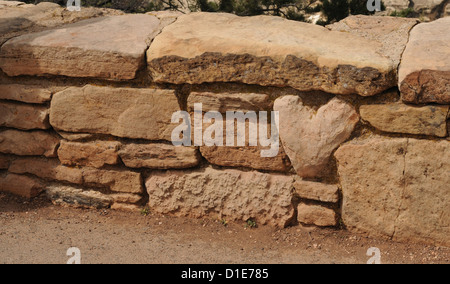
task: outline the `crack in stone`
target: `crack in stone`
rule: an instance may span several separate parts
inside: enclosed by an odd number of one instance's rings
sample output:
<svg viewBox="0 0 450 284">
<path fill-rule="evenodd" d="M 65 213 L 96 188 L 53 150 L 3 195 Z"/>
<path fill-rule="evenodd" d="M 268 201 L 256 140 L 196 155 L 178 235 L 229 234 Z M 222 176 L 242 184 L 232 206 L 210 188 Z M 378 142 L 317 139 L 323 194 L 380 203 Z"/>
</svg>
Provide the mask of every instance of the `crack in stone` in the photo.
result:
<svg viewBox="0 0 450 284">
<path fill-rule="evenodd" d="M 402 171 L 403 178 L 402 176 L 403 184 L 403 190 L 402 190 L 400 202 L 398 210 L 397 215 L 394 221 L 394 229 L 392 234 L 390 238 L 394 239 L 397 229 L 397 223 L 401 213 L 405 196 L 406 189 L 407 185 L 406 174 L 406 167 L 407 165 L 406 156 L 408 152 L 409 140 L 411 138 L 407 138 L 406 141 L 406 146 L 404 150 L 403 157 L 403 173 Z"/>
</svg>

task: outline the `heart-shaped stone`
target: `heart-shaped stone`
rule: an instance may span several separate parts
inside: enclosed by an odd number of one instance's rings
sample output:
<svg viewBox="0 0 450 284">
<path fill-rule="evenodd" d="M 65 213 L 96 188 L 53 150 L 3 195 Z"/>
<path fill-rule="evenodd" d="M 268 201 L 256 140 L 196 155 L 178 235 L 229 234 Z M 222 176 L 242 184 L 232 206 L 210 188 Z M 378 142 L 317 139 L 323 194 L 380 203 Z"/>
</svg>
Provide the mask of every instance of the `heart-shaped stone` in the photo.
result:
<svg viewBox="0 0 450 284">
<path fill-rule="evenodd" d="M 311 107 L 304 105 L 300 97 L 296 96 L 286 96 L 276 100 L 274 104 L 274 110 L 279 112 L 280 120 L 279 133 L 286 153 L 290 159 L 294 168 L 299 176 L 304 177 L 317 177 L 323 175 L 333 151 L 349 138 L 359 120 L 359 116 L 354 107 L 350 104 L 338 98 L 334 98 L 317 110 Z"/>
</svg>

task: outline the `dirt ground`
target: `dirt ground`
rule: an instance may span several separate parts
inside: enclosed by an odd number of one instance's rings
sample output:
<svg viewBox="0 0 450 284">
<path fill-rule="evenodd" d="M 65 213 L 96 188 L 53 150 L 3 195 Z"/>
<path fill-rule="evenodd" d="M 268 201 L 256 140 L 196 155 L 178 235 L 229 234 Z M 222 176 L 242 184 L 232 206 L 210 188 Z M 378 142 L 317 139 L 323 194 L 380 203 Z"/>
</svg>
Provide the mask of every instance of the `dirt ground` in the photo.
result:
<svg viewBox="0 0 450 284">
<path fill-rule="evenodd" d="M 375 247 L 381 251 L 381 263 L 424 263 L 428 264 L 439 263 L 450 264 L 450 249 L 446 248 L 398 243 L 386 240 L 373 239 L 343 231 L 328 229 L 305 228 L 300 226 L 279 230 L 266 226 L 250 229 L 242 223 L 232 223 L 225 225 L 217 220 L 166 217 L 150 213 L 146 215 L 141 212 L 121 212 L 109 210 L 101 210 L 66 208 L 53 205 L 43 197 L 28 201 L 0 192 L 0 264 L 21 263 L 46 263 L 63 264 L 68 261 L 67 250 L 72 247 L 80 248 L 82 264 L 97 263 L 206 264 L 244 264 L 367 263 L 370 257 L 366 255 L 368 248 Z"/>
</svg>

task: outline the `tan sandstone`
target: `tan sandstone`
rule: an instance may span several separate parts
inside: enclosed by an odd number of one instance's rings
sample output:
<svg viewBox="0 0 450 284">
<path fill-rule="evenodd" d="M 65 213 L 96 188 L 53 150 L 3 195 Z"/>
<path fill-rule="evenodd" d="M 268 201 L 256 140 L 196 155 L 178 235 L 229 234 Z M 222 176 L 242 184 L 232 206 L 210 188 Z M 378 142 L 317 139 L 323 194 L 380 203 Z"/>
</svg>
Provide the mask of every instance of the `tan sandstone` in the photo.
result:
<svg viewBox="0 0 450 284">
<path fill-rule="evenodd" d="M 280 117 L 280 138 L 283 144 L 284 149 L 297 173 L 301 177 L 315 177 L 323 175 L 327 167 L 332 153 L 338 146 L 349 138 L 359 120 L 359 116 L 352 105 L 338 98 L 334 98 L 325 105 L 317 109 L 304 105 L 299 96 L 286 96 L 276 100 L 274 106 L 274 111 L 279 111 Z"/>
<path fill-rule="evenodd" d="M 29 75 L 60 75 L 72 77 L 91 77 L 114 80 L 125 80 L 134 79 L 137 73 L 145 64 L 145 52 L 148 48 L 148 44 L 159 32 L 159 21 L 156 17 L 148 15 L 130 15 L 112 16 L 86 20 L 59 28 L 38 33 L 27 34 L 11 39 L 1 47 L 0 67 L 8 76 Z"/>
<path fill-rule="evenodd" d="M 37 156 L 42 155 L 48 157 L 55 157 L 58 146 L 60 142 L 59 138 L 52 134 L 47 132 L 41 131 L 35 131 L 27 132 L 16 130 L 5 130 L 0 133 L 0 152 L 2 153 L 19 155 L 20 156 Z"/>
<path fill-rule="evenodd" d="M 446 122 L 449 111 L 449 106 L 425 106 L 423 107 L 411 106 L 400 103 L 393 103 L 395 104 L 371 105 L 364 105 L 360 107 L 360 112 L 361 118 L 369 123 L 376 128 L 382 131 L 396 133 L 416 134 L 443 137 L 447 137 L 447 124 Z"/>
<path fill-rule="evenodd" d="M 371 137 L 363 140 L 353 141 L 339 148 L 335 155 L 338 161 L 338 168 L 343 194 L 342 218 L 348 230 L 363 232 L 378 236 L 383 236 L 403 241 L 418 241 L 431 244 L 444 245 L 450 245 L 449 239 L 450 217 L 448 209 L 450 205 L 450 177 L 448 173 L 450 166 L 450 140 L 432 141 L 404 138 Z"/>
<path fill-rule="evenodd" d="M 303 199 L 313 200 L 317 201 L 333 203 L 337 203 L 339 200 L 339 187 L 336 185 L 327 184 L 316 182 L 307 181 L 299 179 L 297 179 L 294 184 L 295 191 L 298 196 Z"/>
<path fill-rule="evenodd" d="M 26 176 L 9 173 L 5 176 L 0 176 L 0 192 L 7 192 L 27 198 L 32 198 L 37 196 L 44 190 L 45 186 L 42 182 L 37 179 Z"/>
<path fill-rule="evenodd" d="M 170 171 L 162 173 L 154 173 L 146 180 L 146 185 L 149 196 L 149 205 L 152 211 L 166 214 L 170 213 L 179 216 L 192 216 L 196 217 L 216 215 L 223 219 L 245 221 L 253 218 L 259 224 L 268 224 L 280 227 L 284 227 L 290 223 L 294 215 L 294 209 L 292 204 L 293 190 L 291 177 L 275 174 L 266 174 L 255 172 L 244 172 L 237 170 L 217 170 L 210 168 L 190 172 L 176 171 Z"/>
<path fill-rule="evenodd" d="M 69 166 L 85 166 L 99 168 L 103 167 L 105 165 L 116 165 L 119 161 L 118 151 L 120 146 L 120 142 L 108 141 L 97 141 L 86 143 L 71 142 L 63 140 L 58 150 L 58 157 L 62 164 Z"/>
<path fill-rule="evenodd" d="M 151 144 L 127 144 L 122 146 L 119 152 L 120 158 L 127 167 L 134 168 L 166 169 L 181 169 L 195 167 L 200 163 L 200 158 L 197 147 L 186 147 L 182 146 L 178 147 L 171 145 L 156 143 Z"/>
<path fill-rule="evenodd" d="M 399 70 L 399 87 L 404 101 L 414 103 L 429 103 L 450 104 L 450 50 L 447 45 L 450 40 L 449 26 L 450 28 L 450 18 L 446 17 L 430 23 L 423 23 L 415 27 L 411 32 L 410 39 L 403 55 Z"/>
<path fill-rule="evenodd" d="M 171 132 L 177 125 L 171 123 L 172 114 L 180 110 L 176 96 L 171 90 L 100 87 L 88 85 L 81 88 L 74 87 L 55 94 L 52 100 L 50 111 L 50 123 L 55 129 L 70 132 L 108 134 L 120 137 L 154 140 L 166 140 L 171 141 Z"/>
<path fill-rule="evenodd" d="M 51 90 L 38 86 L 29 85 L 9 84 L 0 84 L 0 99 L 17 101 L 27 103 L 31 103 L 40 104 L 48 102 L 51 100 L 52 94 Z"/>
<path fill-rule="evenodd" d="M 262 16 L 252 17 L 239 17 L 231 14 L 209 13 L 192 13 L 192 14 L 180 16 L 177 21 L 164 29 L 163 33 L 156 37 L 147 53 L 147 58 L 151 74 L 156 83 L 199 84 L 211 82 L 236 82 L 269 86 L 289 86 L 303 91 L 320 90 L 337 94 L 359 94 L 365 96 L 371 96 L 396 85 L 396 74 L 397 66 L 390 58 L 379 53 L 383 44 L 353 34 L 334 31 L 315 25 L 286 20 L 279 17 Z"/>
<path fill-rule="evenodd" d="M 271 103 L 268 95 L 251 93 L 221 93 L 199 92 L 192 92 L 188 98 L 188 111 L 193 112 L 196 103 L 201 103 L 203 112 L 213 111 L 216 112 L 224 113 L 228 111 L 241 111 L 245 113 L 249 111 L 264 111 L 269 109 Z"/>
<path fill-rule="evenodd" d="M 316 205 L 309 205 L 301 203 L 298 207 L 298 222 L 308 225 L 315 225 L 321 227 L 329 227 L 337 225 L 337 216 L 334 210 L 322 206 Z"/>
<path fill-rule="evenodd" d="M 49 114 L 48 113 L 48 108 L 44 106 L 37 106 L 7 102 L 0 102 L 0 126 L 9 127 L 24 130 L 42 129 L 43 130 L 51 128 L 48 121 Z"/>
</svg>

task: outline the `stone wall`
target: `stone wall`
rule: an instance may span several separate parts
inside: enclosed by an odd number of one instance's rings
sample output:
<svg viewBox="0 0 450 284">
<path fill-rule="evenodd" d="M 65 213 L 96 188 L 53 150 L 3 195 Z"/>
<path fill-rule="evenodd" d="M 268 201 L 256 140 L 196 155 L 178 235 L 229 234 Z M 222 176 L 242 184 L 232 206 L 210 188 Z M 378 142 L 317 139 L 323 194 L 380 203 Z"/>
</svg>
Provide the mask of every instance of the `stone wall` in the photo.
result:
<svg viewBox="0 0 450 284">
<path fill-rule="evenodd" d="M 73 206 L 135 210 L 147 206 L 152 212 L 193 217 L 209 216 L 226 220 L 253 221 L 280 227 L 298 224 L 342 228 L 397 240 L 450 245 L 450 144 L 448 136 L 450 95 L 450 17 L 427 23 L 420 23 L 412 19 L 354 16 L 326 28 L 267 16 L 246 18 L 225 14 L 194 13 L 189 15 L 162 12 L 145 15 L 117 15 L 114 11 L 93 9 L 71 14 L 58 6 L 43 4 L 36 5 L 6 4 L 0 0 L 0 24 L 2 43 L 0 54 L 0 190 L 31 198 L 44 192 L 54 203 Z M 193 118 L 214 110 L 225 115 L 227 111 L 279 112 L 280 149 L 274 157 L 262 157 L 263 143 L 228 146 L 201 145 L 176 147 L 172 143 L 172 134 L 179 123 L 172 123 L 172 114 L 185 110 Z M 270 119 L 255 122 L 261 131 L 271 131 Z M 195 112 L 195 104 L 202 104 L 202 113 Z"/>
</svg>

